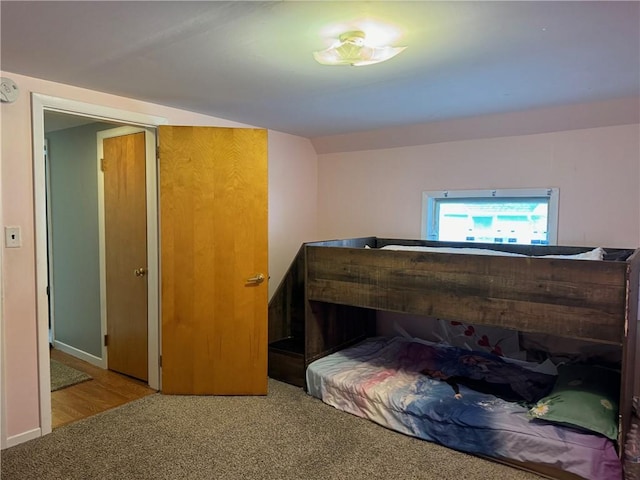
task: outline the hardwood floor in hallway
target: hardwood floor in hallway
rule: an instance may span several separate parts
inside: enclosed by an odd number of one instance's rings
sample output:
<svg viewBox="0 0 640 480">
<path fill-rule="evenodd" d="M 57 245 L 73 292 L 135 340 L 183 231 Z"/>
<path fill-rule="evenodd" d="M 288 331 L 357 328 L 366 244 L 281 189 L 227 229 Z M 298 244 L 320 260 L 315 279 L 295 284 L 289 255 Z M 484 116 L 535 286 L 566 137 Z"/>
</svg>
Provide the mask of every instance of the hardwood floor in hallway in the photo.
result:
<svg viewBox="0 0 640 480">
<path fill-rule="evenodd" d="M 93 379 L 51 393 L 52 415 L 52 428 L 56 428 L 96 414 L 156 392 L 143 382 L 111 371 L 102 369 L 53 348 L 50 352 L 51 358 L 91 375 Z"/>
</svg>

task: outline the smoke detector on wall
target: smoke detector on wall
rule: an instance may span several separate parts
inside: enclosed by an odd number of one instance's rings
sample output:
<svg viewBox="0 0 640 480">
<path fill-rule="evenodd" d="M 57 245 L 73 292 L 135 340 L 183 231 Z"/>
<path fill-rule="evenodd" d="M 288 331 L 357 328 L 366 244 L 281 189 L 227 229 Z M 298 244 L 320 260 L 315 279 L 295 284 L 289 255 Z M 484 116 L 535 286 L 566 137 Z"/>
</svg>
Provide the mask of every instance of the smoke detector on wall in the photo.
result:
<svg viewBox="0 0 640 480">
<path fill-rule="evenodd" d="M 19 94 L 19 90 L 17 84 L 12 80 L 8 78 L 4 77 L 0 77 L 0 101 L 3 103 L 12 103 L 17 99 Z"/>
</svg>

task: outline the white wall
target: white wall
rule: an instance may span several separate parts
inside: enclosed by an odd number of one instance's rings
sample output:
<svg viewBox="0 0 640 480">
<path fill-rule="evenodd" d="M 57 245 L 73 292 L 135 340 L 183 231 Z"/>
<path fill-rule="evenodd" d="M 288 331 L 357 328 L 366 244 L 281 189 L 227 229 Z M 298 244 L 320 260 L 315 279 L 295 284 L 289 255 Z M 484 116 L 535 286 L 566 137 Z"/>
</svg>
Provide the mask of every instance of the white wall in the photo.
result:
<svg viewBox="0 0 640 480">
<path fill-rule="evenodd" d="M 93 91 L 73 87 L 6 72 L 0 72 L 1 76 L 12 78 L 20 88 L 20 97 L 14 104 L 1 104 L 1 133 L 0 164 L 2 220 L 4 225 L 19 225 L 22 230 L 22 248 L 3 249 L 2 256 L 3 305 L 2 316 L 4 335 L 2 339 L 4 388 L 2 392 L 4 410 L 0 419 L 3 424 L 3 447 L 38 436 L 40 427 L 39 410 L 35 274 L 33 165 L 31 129 L 31 103 L 30 96 L 31 92 L 166 118 L 171 125 L 243 126 L 231 121 Z M 271 284 L 277 285 L 302 240 L 316 237 L 315 227 L 316 155 L 308 140 L 275 132 L 269 132 L 270 258 Z M 290 220 L 290 205 L 295 205 L 295 218 Z M 280 245 L 285 238 L 289 241 L 284 246 Z"/>
<path fill-rule="evenodd" d="M 437 143 L 427 145 L 318 155 L 318 233 L 322 239 L 370 235 L 403 238 L 420 238 L 421 216 L 421 194 L 424 190 L 541 187 L 556 187 L 560 188 L 558 243 L 564 245 L 619 247 L 640 247 L 640 129 L 638 124 L 632 124 L 539 134 Z"/>
</svg>

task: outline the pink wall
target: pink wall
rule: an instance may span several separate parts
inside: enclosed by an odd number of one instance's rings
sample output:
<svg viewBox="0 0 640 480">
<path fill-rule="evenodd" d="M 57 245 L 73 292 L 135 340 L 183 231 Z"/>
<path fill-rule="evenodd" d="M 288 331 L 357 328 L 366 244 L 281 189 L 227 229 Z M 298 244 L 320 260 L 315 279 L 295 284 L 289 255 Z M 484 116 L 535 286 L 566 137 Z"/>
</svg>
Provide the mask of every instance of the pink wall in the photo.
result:
<svg viewBox="0 0 640 480">
<path fill-rule="evenodd" d="M 2 71 L 1 76 L 12 78 L 20 88 L 20 97 L 14 104 L 2 104 L 1 109 L 1 200 L 3 225 L 21 225 L 23 247 L 18 249 L 3 249 L 2 256 L 3 305 L 2 318 L 4 333 L 2 340 L 5 410 L 1 418 L 6 422 L 3 431 L 7 438 L 26 438 L 40 428 L 37 356 L 33 184 L 32 167 L 31 108 L 30 96 L 32 92 L 166 118 L 170 124 L 181 125 L 242 126 L 235 122 L 107 94 L 44 81 Z M 302 241 L 316 237 L 316 173 L 317 157 L 308 139 L 269 131 L 269 151 L 270 263 L 271 285 L 276 287 Z"/>
<path fill-rule="evenodd" d="M 320 239 L 343 238 L 370 235 L 395 238 L 420 238 L 421 220 L 421 193 L 428 190 L 539 187 L 560 187 L 558 243 L 564 245 L 640 248 L 640 124 L 632 124 L 527 135 L 437 143 L 417 146 L 323 154 L 318 157 L 318 229 Z M 398 323 L 413 335 L 429 338 L 423 318 L 384 313 L 378 316 L 378 334 L 396 334 L 392 322 Z M 640 366 L 640 337 L 638 337 L 636 364 Z M 640 383 L 636 382 L 635 394 L 640 396 Z M 362 140 L 362 134 L 354 138 L 354 143 Z"/>
<path fill-rule="evenodd" d="M 31 137 L 30 103 L 23 93 L 16 103 L 1 105 L 1 132 L 2 204 L 3 225 L 21 225 L 22 248 L 3 249 L 2 265 L 3 295 L 3 354 L 4 384 L 7 413 L 1 418 L 6 421 L 5 430 L 7 434 L 28 432 L 38 427 L 38 410 L 39 406 L 37 376 L 37 345 L 35 311 L 35 268 L 33 228 L 28 227 L 33 221 L 33 194 L 30 186 L 32 182 Z"/>
<path fill-rule="evenodd" d="M 269 247 L 270 275 L 269 292 L 271 298 L 289 267 L 302 243 L 317 239 L 316 227 L 317 221 L 317 156 L 309 140 L 273 131 L 269 133 L 269 188 L 278 187 L 278 192 L 269 191 Z"/>
<path fill-rule="evenodd" d="M 449 142 L 407 147 L 325 154 L 318 156 L 318 232 L 321 239 L 371 235 L 404 238 L 420 238 L 421 218 L 421 192 L 429 190 L 540 187 L 556 187 L 560 188 L 558 243 L 566 245 L 622 247 L 640 247 L 640 130 L 638 124 L 630 124 L 550 133 Z"/>
</svg>

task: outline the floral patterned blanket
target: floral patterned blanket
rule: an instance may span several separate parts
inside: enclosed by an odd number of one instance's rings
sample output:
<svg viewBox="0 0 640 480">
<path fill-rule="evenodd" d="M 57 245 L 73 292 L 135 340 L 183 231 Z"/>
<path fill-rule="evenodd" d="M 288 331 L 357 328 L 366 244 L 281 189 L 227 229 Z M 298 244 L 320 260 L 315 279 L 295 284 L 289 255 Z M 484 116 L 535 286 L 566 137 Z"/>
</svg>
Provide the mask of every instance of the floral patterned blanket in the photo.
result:
<svg viewBox="0 0 640 480">
<path fill-rule="evenodd" d="M 527 414 L 532 402 L 545 395 L 553 385 L 554 377 L 527 370 L 486 353 L 471 351 L 398 337 L 376 337 L 313 362 L 306 372 L 308 392 L 333 407 L 370 420 L 397 431 L 470 453 L 523 462 L 531 462 L 562 469 L 590 480 L 618 480 L 622 478 L 621 464 L 612 441 L 603 436 L 531 419 Z M 505 401 L 505 385 L 509 395 L 514 395 L 518 401 Z M 492 385 L 498 387 L 498 396 L 486 392 Z"/>
</svg>

